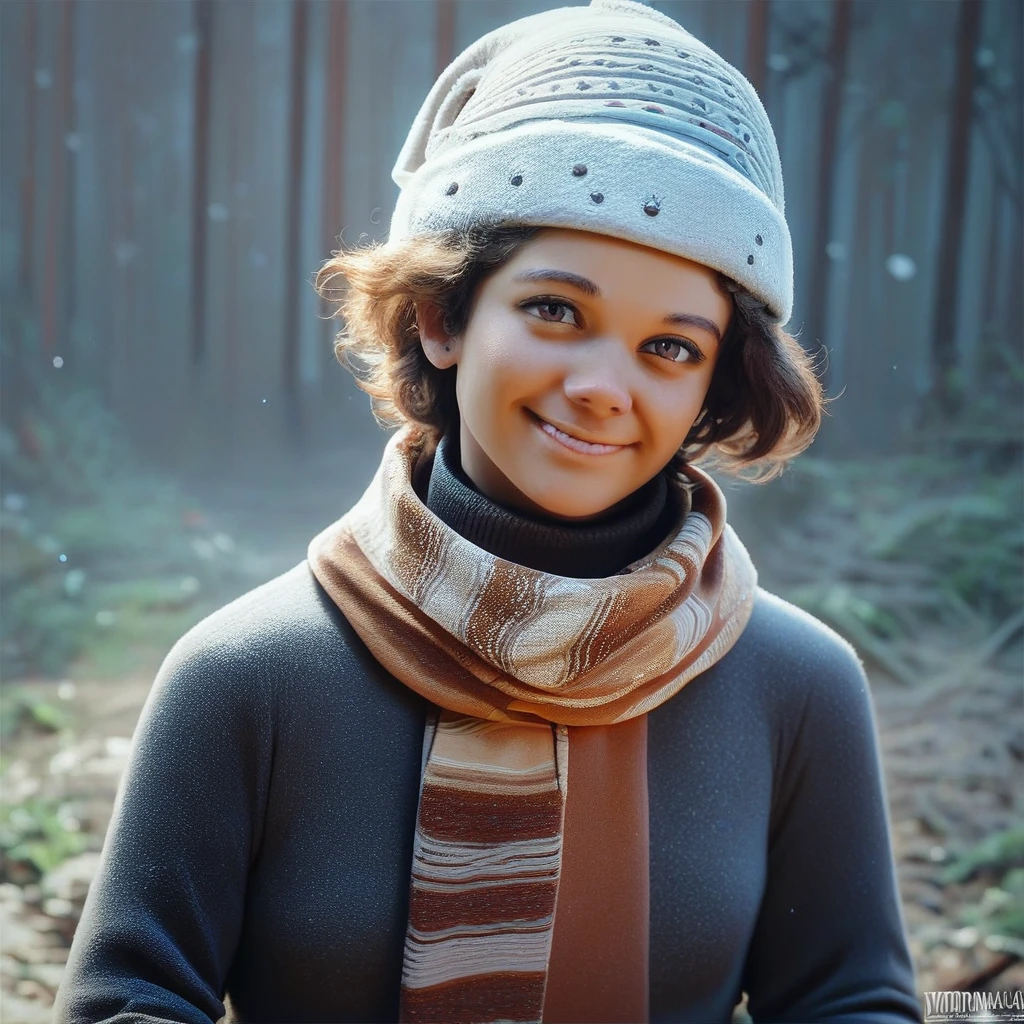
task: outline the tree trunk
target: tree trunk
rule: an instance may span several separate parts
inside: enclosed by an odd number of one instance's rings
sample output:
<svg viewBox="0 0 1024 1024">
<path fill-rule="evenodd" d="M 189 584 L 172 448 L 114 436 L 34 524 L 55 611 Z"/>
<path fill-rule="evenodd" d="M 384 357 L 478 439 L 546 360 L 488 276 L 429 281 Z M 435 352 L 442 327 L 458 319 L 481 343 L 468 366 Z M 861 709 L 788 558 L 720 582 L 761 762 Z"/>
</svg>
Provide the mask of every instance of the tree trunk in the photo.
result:
<svg viewBox="0 0 1024 1024">
<path fill-rule="evenodd" d="M 223 328 L 224 353 L 223 368 L 223 392 L 225 399 L 220 416 L 226 457 L 233 462 L 239 431 L 238 383 L 242 372 L 238 356 L 240 346 L 239 285 L 239 263 L 245 248 L 242 220 L 243 198 L 238 189 L 240 174 L 245 173 L 250 153 L 241 154 L 243 127 L 249 124 L 249 101 L 253 94 L 250 70 L 255 65 L 253 44 L 255 11 L 250 5 L 237 7 L 232 37 L 222 56 L 224 74 L 229 86 L 226 165 L 226 184 L 230 213 L 225 226 L 226 245 L 229 258 L 223 269 L 225 294 Z"/>
<path fill-rule="evenodd" d="M 284 402 L 288 440 L 295 445 L 301 442 L 304 432 L 299 376 L 300 329 L 299 306 L 299 263 L 302 217 L 302 192 L 304 169 L 305 80 L 307 37 L 307 0 L 294 0 L 292 7 L 291 90 L 288 132 L 288 167 L 284 266 L 286 274 L 283 334 L 283 372 Z"/>
<path fill-rule="evenodd" d="M 828 80 L 822 106 L 816 203 L 808 301 L 808 318 L 806 335 L 813 347 L 829 341 L 824 337 L 827 318 L 829 263 L 826 250 L 832 231 L 832 204 L 838 130 L 843 108 L 843 96 L 851 34 L 851 0 L 835 0 L 832 28 L 828 54 Z M 827 387 L 827 369 L 822 382 Z"/>
<path fill-rule="evenodd" d="M 750 0 L 747 5 L 748 19 L 744 73 L 764 102 L 766 94 L 767 76 L 767 55 L 770 13 L 769 0 Z"/>
<path fill-rule="evenodd" d="M 339 236 L 342 226 L 342 199 L 344 192 L 344 178 L 345 86 L 348 46 L 348 3 L 333 3 L 327 9 L 328 35 L 325 103 L 323 193 L 323 253 L 324 259 L 341 245 Z M 337 320 L 324 318 L 322 340 L 326 353 L 331 352 L 331 343 L 340 326 Z M 324 397 L 338 386 L 333 374 L 321 374 L 322 392 Z M 333 313 L 333 305 L 328 309 L 325 303 L 325 313 Z"/>
<path fill-rule="evenodd" d="M 211 62 L 213 10 L 211 0 L 194 0 L 194 29 L 197 39 L 194 93 L 193 150 L 194 168 L 192 202 L 192 250 L 191 259 L 192 275 L 190 359 L 194 391 L 206 358 L 206 254 L 208 191 L 208 162 L 210 122 Z"/>
<path fill-rule="evenodd" d="M 136 210 L 137 200 L 135 192 L 136 177 L 134 148 L 137 131 L 130 106 L 124 103 L 120 108 L 121 146 L 121 180 L 116 201 L 123 205 L 118 241 L 129 245 L 132 255 L 122 263 L 120 284 L 123 301 L 123 315 L 119 343 L 121 358 L 117 361 L 118 389 L 118 412 L 132 420 L 140 410 L 134 374 L 138 340 L 135 327 L 136 307 L 136 288 L 139 263 L 136 239 Z M 133 72 L 129 92 L 133 93 L 137 78 Z"/>
<path fill-rule="evenodd" d="M 75 92 L 75 80 L 78 66 L 76 61 L 79 5 L 67 0 L 63 14 L 66 21 L 67 55 L 64 64 L 64 81 L 65 137 L 63 141 L 63 156 L 67 170 L 64 189 L 64 216 L 61 234 L 61 252 L 58 278 L 62 295 L 61 318 L 63 342 L 66 354 L 71 352 L 71 328 L 76 319 L 76 214 L 76 183 L 78 176 L 79 123 Z M 76 140 L 72 146 L 67 145 L 69 136 Z"/>
<path fill-rule="evenodd" d="M 854 343 L 853 339 L 867 337 L 874 328 L 869 298 L 871 285 L 870 279 L 879 275 L 873 249 L 873 197 L 877 184 L 878 139 L 871 133 L 864 133 L 858 158 L 853 240 L 847 260 L 852 278 L 850 285 L 853 300 L 850 305 L 842 377 L 837 383 L 842 385 L 844 417 L 836 417 L 836 425 L 842 424 L 839 455 L 866 451 L 862 428 L 873 414 L 872 382 L 878 371 L 863 345 Z"/>
<path fill-rule="evenodd" d="M 973 96 L 976 77 L 975 56 L 978 46 L 983 8 L 980 0 L 959 0 L 956 34 L 956 59 L 946 160 L 946 176 L 943 205 L 944 212 L 939 246 L 935 302 L 932 327 L 932 381 L 931 396 L 938 409 L 947 415 L 956 408 L 959 389 L 954 377 L 958 362 L 956 346 L 957 290 L 969 167 L 970 141 L 974 109 Z"/>
<path fill-rule="evenodd" d="M 45 362 L 52 361 L 58 336 L 65 342 L 67 334 L 67 321 L 63 314 L 73 290 L 70 279 L 59 281 L 58 268 L 66 266 L 67 226 L 71 217 L 67 201 L 67 169 L 69 153 L 65 140 L 73 119 L 72 106 L 73 68 L 73 12 L 71 0 L 62 0 L 59 12 L 57 48 L 57 73 L 54 93 L 55 103 L 51 125 L 52 199 L 48 204 L 44 241 L 43 287 L 39 305 L 41 350 Z"/>
<path fill-rule="evenodd" d="M 993 342 L 999 338 L 1000 332 L 1008 326 L 1000 322 L 999 309 L 999 291 L 1000 277 L 999 258 L 1002 245 L 1001 216 L 1004 212 L 1003 195 L 998 185 L 998 178 L 993 174 L 991 204 L 986 243 L 983 310 L 982 322 L 978 325 L 980 330 L 980 349 L 977 360 L 977 379 L 984 383 L 995 368 L 992 356 L 995 346 Z"/>
<path fill-rule="evenodd" d="M 438 77 L 454 58 L 455 14 L 454 0 L 436 0 L 436 20 L 435 47 L 436 62 L 435 67 L 435 77 Z"/>
<path fill-rule="evenodd" d="M 20 182 L 19 267 L 19 301 L 10 344 L 9 365 L 2 375 L 5 419 L 21 433 L 26 379 L 25 369 L 28 325 L 36 310 L 33 265 L 34 246 L 35 156 L 35 129 L 37 118 L 37 86 L 35 80 L 37 53 L 37 25 L 38 9 L 33 3 L 24 7 L 25 22 L 24 55 L 26 77 L 25 88 L 25 142 L 23 172 Z"/>
</svg>

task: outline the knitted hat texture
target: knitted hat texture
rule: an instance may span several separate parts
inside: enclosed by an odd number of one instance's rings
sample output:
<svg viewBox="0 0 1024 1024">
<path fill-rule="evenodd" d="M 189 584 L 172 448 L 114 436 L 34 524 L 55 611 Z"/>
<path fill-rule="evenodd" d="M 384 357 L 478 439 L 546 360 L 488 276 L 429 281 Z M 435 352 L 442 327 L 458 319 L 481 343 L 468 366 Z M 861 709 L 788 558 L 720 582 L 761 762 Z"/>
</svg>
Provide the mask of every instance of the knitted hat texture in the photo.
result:
<svg viewBox="0 0 1024 1024">
<path fill-rule="evenodd" d="M 672 19 L 636 0 L 593 0 L 588 6 L 562 7 L 523 18 L 488 33 L 461 53 L 442 73 L 419 110 L 391 174 L 401 191 L 389 228 L 392 242 L 426 232 L 502 222 L 586 230 L 640 243 L 720 270 L 762 300 L 784 324 L 792 314 L 792 244 L 785 217 L 781 166 L 774 132 L 755 90 L 739 72 Z"/>
</svg>

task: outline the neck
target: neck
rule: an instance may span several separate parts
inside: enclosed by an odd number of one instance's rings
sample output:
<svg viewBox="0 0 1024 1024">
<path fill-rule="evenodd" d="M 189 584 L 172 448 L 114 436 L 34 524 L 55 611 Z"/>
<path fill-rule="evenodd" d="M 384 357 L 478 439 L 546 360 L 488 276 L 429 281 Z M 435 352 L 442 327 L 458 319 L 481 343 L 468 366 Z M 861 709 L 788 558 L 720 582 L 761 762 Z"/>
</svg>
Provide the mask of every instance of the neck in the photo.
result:
<svg viewBox="0 0 1024 1024">
<path fill-rule="evenodd" d="M 437 517 L 476 546 L 500 558 L 553 575 L 580 578 L 602 578 L 615 575 L 656 548 L 678 520 L 680 495 L 669 483 L 663 471 L 602 519 L 579 524 L 532 516 L 501 506 L 478 491 L 461 468 L 457 437 L 450 434 L 440 441 L 434 456 L 425 504 Z"/>
</svg>

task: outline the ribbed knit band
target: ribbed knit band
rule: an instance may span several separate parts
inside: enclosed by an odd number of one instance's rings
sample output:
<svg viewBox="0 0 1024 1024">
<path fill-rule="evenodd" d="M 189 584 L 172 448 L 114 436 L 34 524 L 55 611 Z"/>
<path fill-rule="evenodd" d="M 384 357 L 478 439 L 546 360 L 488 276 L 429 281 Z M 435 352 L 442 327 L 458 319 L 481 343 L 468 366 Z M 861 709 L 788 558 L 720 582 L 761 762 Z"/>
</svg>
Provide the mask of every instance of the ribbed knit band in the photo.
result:
<svg viewBox="0 0 1024 1024">
<path fill-rule="evenodd" d="M 535 519 L 502 507 L 476 490 L 464 479 L 459 463 L 458 437 L 446 436 L 439 442 L 433 461 L 425 505 L 443 522 L 478 547 L 505 560 L 554 575 L 576 578 L 604 578 L 617 574 L 628 565 L 655 550 L 686 510 L 680 502 L 686 495 L 674 488 L 671 494 L 664 471 L 634 493 L 631 502 L 612 517 L 594 522 L 562 524 L 550 519 Z"/>
<path fill-rule="evenodd" d="M 463 52 L 440 76 L 421 108 L 394 167 L 393 178 L 402 189 L 391 223 L 391 241 L 434 230 L 503 222 L 587 230 L 629 240 L 679 255 L 723 272 L 763 300 L 783 323 L 791 315 L 793 279 L 791 238 L 785 219 L 781 166 L 772 127 L 754 89 L 735 68 L 669 18 L 633 0 L 592 0 L 590 6 L 559 8 L 521 19 L 487 34 Z"/>
</svg>

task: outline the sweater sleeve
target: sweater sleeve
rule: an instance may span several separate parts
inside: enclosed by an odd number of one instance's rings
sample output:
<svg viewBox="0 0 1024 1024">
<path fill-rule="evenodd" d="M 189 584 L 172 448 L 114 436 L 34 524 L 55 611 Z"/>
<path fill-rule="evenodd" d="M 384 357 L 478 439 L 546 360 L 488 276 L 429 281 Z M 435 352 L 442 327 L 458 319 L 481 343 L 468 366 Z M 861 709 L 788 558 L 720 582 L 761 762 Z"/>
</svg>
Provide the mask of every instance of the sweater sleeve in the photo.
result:
<svg viewBox="0 0 1024 1024">
<path fill-rule="evenodd" d="M 254 668 L 233 653 L 238 644 L 198 626 L 175 646 L 160 669 L 138 722 L 101 856 L 99 871 L 90 888 L 56 1000 L 54 1024 L 182 1022 L 208 1024 L 224 1015 L 224 981 L 240 935 L 248 871 L 258 848 L 269 771 L 271 736 L 268 702 L 259 695 Z"/>
<path fill-rule="evenodd" d="M 778 749 L 770 827 L 766 886 L 744 970 L 749 1013 L 757 1023 L 771 1021 L 900 1024 L 922 1020 L 899 901 L 873 706 L 865 674 L 851 647 L 813 619 L 814 636 L 789 674 L 808 680 L 801 707 L 782 731 Z"/>
</svg>

